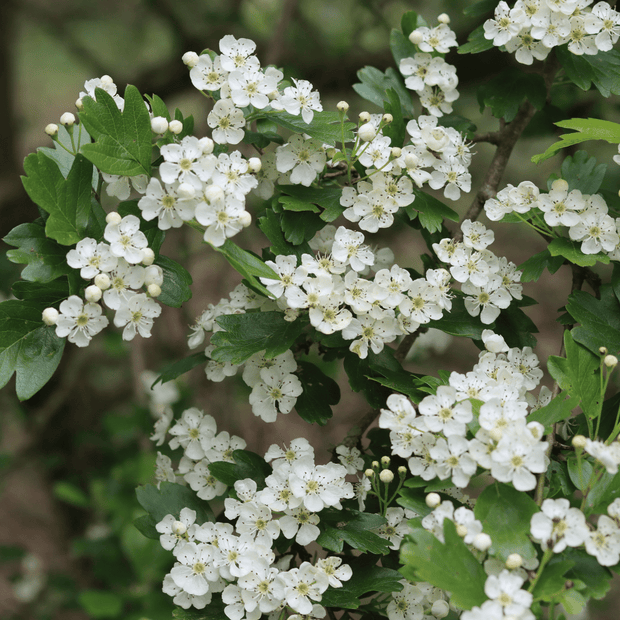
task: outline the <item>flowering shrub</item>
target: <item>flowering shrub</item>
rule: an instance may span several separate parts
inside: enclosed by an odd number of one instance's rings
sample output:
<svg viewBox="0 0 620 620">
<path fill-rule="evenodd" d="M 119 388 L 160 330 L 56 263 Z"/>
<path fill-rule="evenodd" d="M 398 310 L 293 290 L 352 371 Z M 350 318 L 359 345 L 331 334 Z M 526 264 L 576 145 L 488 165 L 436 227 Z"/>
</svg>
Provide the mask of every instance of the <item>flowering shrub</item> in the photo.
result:
<svg viewBox="0 0 620 620">
<path fill-rule="evenodd" d="M 164 304 L 178 308 L 190 298 L 191 274 L 160 252 L 167 229 L 190 225 L 245 278 L 223 299 L 204 310 L 190 331 L 188 345 L 199 351 L 167 368 L 158 379 L 164 384 L 199 365 L 215 383 L 239 373 L 249 388 L 251 413 L 270 424 L 295 410 L 306 423 L 326 424 L 341 392 L 321 363 L 341 359 L 352 390 L 363 393 L 372 409 L 333 450 L 330 463 L 317 463 L 314 448 L 303 436 L 259 455 L 241 437 L 231 436 L 214 417 L 192 406 L 175 419 L 169 402 L 159 408 L 152 441 L 177 451 L 178 461 L 159 453 L 154 484 L 138 488 L 138 499 L 146 513 L 135 526 L 170 552 L 172 568 L 162 584 L 180 619 L 422 618 L 521 619 L 555 617 L 557 604 L 575 614 L 592 598 L 603 598 L 620 561 L 620 417 L 617 395 L 607 396 L 620 347 L 620 220 L 618 196 L 603 190 L 606 169 L 582 150 L 567 157 L 544 189 L 527 180 L 503 188 L 500 181 L 513 149 L 535 113 L 555 106 L 558 80 L 603 95 L 620 94 L 620 54 L 612 48 L 620 35 L 620 15 L 605 2 L 586 0 L 519 0 L 513 5 L 484 1 L 469 10 L 489 18 L 460 46 L 445 14 L 434 25 L 410 11 L 390 39 L 397 70 L 362 69 L 354 90 L 383 111 L 350 120 L 346 101 L 324 111 L 319 94 L 307 80 L 287 80 L 277 67 L 261 67 L 253 41 L 224 36 L 217 51 L 184 54 L 192 84 L 206 96 L 211 136 L 194 137 L 192 119 L 127 85 L 122 97 L 109 76 L 88 81 L 78 99 L 79 121 L 70 112 L 45 129 L 55 144 L 26 157 L 24 185 L 42 216 L 9 232 L 10 260 L 27 265 L 13 288 L 15 299 L 0 303 L 0 383 L 4 385 L 15 372 L 18 397 L 28 399 L 51 378 L 67 342 L 83 348 L 112 322 L 126 340 L 149 337 Z M 563 353 L 545 361 L 555 387 L 539 387 L 544 373 L 534 349 L 536 327 L 521 308 L 534 302 L 523 294 L 523 285 L 567 263 L 573 271 L 573 287 L 565 303 Z M 512 65 L 480 87 L 477 98 L 501 123 L 498 131 L 480 135 L 471 121 L 452 112 L 459 99 L 457 72 L 445 57 L 484 52 L 496 45 L 532 70 Z M 409 372 L 402 365 L 416 338 L 430 328 L 476 342 L 479 360 L 468 373 L 441 371 L 438 378 Z M 519 267 L 492 249 L 495 233 L 477 220 L 483 211 L 490 221 L 530 226 L 549 243 Z M 424 274 L 396 262 L 391 248 L 374 246 L 371 235 L 399 221 L 425 241 Z M 620 144 L 620 126 L 600 119 L 568 119 L 555 124 L 571 130 L 534 161 L 542 161 L 565 147 L 596 138 Z M 473 181 L 469 171 L 476 142 L 497 145 L 485 179 Z M 261 257 L 240 247 L 232 239 L 254 221 L 268 242 Z M 463 217 L 424 188 L 455 202 L 475 183 L 480 188 Z M 102 190 L 119 201 L 116 210 L 106 213 L 100 202 Z M 609 284 L 591 268 L 614 262 Z M 208 502 L 223 497 L 223 513 L 215 515 Z M 480 493 L 475 500 L 464 494 L 474 478 Z M 459 222 L 451 234 L 444 220 Z M 580 290 L 587 281 L 595 295 Z"/>
</svg>

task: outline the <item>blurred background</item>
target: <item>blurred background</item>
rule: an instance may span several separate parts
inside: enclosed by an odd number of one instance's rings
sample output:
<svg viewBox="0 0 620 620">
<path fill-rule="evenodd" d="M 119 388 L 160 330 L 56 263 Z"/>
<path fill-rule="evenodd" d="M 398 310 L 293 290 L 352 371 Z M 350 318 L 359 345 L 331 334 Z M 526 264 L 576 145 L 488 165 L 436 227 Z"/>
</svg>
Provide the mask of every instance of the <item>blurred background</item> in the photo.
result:
<svg viewBox="0 0 620 620">
<path fill-rule="evenodd" d="M 188 327 L 209 303 L 217 303 L 242 279 L 216 254 L 205 250 L 197 233 L 183 229 L 170 232 L 161 251 L 186 266 L 194 278 L 193 299 L 180 310 L 165 308 L 149 340 L 137 339 L 129 346 L 110 328 L 85 349 L 68 346 L 56 375 L 31 401 L 18 403 L 11 382 L 0 394 L 0 618 L 14 620 L 110 618 L 163 620 L 171 617 L 171 599 L 161 593 L 161 580 L 172 564 L 171 555 L 140 534 L 131 523 L 142 512 L 135 499 L 135 486 L 152 481 L 157 448 L 149 441 L 153 420 L 143 372 L 158 370 L 187 354 Z M 21 188 L 22 159 L 39 146 L 50 146 L 43 127 L 73 108 L 85 80 L 109 74 L 123 92 L 126 82 L 162 97 L 172 111 L 176 106 L 195 117 L 197 137 L 207 134 L 205 100 L 192 86 L 180 57 L 188 50 L 218 49 L 219 39 L 226 34 L 254 39 L 261 63 L 281 66 L 287 75 L 310 80 L 321 94 L 324 109 L 334 109 L 337 100 L 349 100 L 353 119 L 362 110 L 377 111 L 353 92 L 357 71 L 368 64 L 383 70 L 394 64 L 388 46 L 390 30 L 399 27 L 403 12 L 414 9 L 432 23 L 440 12 L 449 12 L 460 43 L 484 18 L 466 18 L 462 12 L 473 0 L 302 0 L 55 0 L 5 0 L 0 11 L 0 238 L 18 224 L 35 219 L 38 213 Z M 208 383 L 200 367 L 185 375 L 174 388 L 176 415 L 188 406 L 198 406 L 215 417 L 219 428 L 245 437 L 251 450 L 263 454 L 269 445 L 303 435 L 316 446 L 318 462 L 329 460 L 328 452 L 368 408 L 334 367 L 344 395 L 326 428 L 309 427 L 292 412 L 284 424 L 268 426 L 254 418 L 247 400 L 249 390 L 238 377 L 219 384 Z M 540 303 L 526 310 L 539 329 L 537 354 L 543 360 L 560 352 L 561 326 L 554 320 L 570 289 L 570 273 L 565 266 L 553 278 L 546 273 L 538 283 L 525 285 L 525 293 Z M 473 119 L 481 133 L 497 129 L 497 123 L 486 110 L 481 116 L 474 89 L 513 60 L 497 52 L 489 52 L 482 72 L 478 58 L 450 54 L 447 60 L 457 66 L 461 95 L 454 112 Z M 548 175 L 560 167 L 557 156 L 536 168 L 528 161 L 553 141 L 551 117 L 539 115 L 514 154 L 502 184 L 530 179 L 545 188 Z M 410 369 L 434 375 L 438 368 L 467 372 L 478 357 L 474 345 L 440 335 L 424 337 L 410 357 Z M 495 252 L 518 264 L 545 246 L 534 234 L 505 225 L 496 227 Z M 562 92 L 562 115 L 618 119 L 618 103 L 570 88 Z M 426 250 L 410 229 L 396 226 L 375 241 L 393 248 L 399 265 L 420 268 L 419 254 Z M 472 192 L 476 192 L 495 148 L 482 143 L 475 148 Z M 6 261 L 3 244 L 0 260 L 0 292 L 6 298 L 21 268 Z M 250 227 L 234 240 L 243 247 L 259 251 L 265 241 L 259 230 Z M 607 602 L 591 608 L 591 618 L 618 618 Z M 608 145 L 595 145 L 591 152 L 608 164 L 616 150 Z M 463 215 L 472 196 L 465 196 L 453 207 Z"/>
</svg>

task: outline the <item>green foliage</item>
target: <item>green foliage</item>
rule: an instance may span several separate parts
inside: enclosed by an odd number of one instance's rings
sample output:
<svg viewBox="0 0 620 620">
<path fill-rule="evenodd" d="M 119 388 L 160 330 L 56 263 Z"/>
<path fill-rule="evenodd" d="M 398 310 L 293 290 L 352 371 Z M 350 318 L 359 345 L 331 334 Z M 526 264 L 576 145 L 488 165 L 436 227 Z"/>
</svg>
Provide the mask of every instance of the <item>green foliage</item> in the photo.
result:
<svg viewBox="0 0 620 620">
<path fill-rule="evenodd" d="M 307 244 L 294 245 L 285 239 L 281 223 L 282 215 L 275 213 L 272 209 L 267 209 L 264 215 L 258 219 L 258 225 L 260 229 L 265 235 L 271 244 L 270 249 L 274 255 L 295 255 L 300 260 L 303 253 L 307 253 L 310 249 Z M 275 273 L 271 278 L 277 277 Z M 265 291 L 268 294 L 267 290 L 262 287 Z"/>
<path fill-rule="evenodd" d="M 493 41 L 485 38 L 483 25 L 481 25 L 468 35 L 468 42 L 459 46 L 458 51 L 459 54 L 477 54 L 493 48 Z"/>
<path fill-rule="evenodd" d="M 470 17 L 480 17 L 492 13 L 497 6 L 497 0 L 481 0 L 481 1 L 469 6 L 464 7 L 463 14 Z"/>
<path fill-rule="evenodd" d="M 399 30 L 395 29 L 392 29 L 390 35 L 390 48 L 395 61 L 396 66 L 399 67 L 402 60 L 408 58 L 413 58 L 418 50 L 414 44 L 409 41 L 408 37 Z"/>
<path fill-rule="evenodd" d="M 546 103 L 547 91 L 544 80 L 541 76 L 534 73 L 526 73 L 516 68 L 512 67 L 504 70 L 496 76 L 478 88 L 477 96 L 481 113 L 485 107 L 489 107 L 496 118 L 503 118 L 506 122 L 510 122 L 515 118 L 522 103 L 526 99 L 540 111 Z"/>
<path fill-rule="evenodd" d="M 450 335 L 471 338 L 475 340 L 482 340 L 482 331 L 487 327 L 481 323 L 479 317 L 473 317 L 466 311 L 463 297 L 456 297 L 452 302 L 452 310 L 440 319 L 431 321 L 426 325 L 430 328 L 438 329 Z"/>
<path fill-rule="evenodd" d="M 255 481 L 259 490 L 265 488 L 265 478 L 271 474 L 272 470 L 262 457 L 252 452 L 244 450 L 235 450 L 233 453 L 234 463 L 220 461 L 209 464 L 209 471 L 218 480 L 231 487 L 239 480 L 249 478 Z"/>
<path fill-rule="evenodd" d="M 333 221 L 341 215 L 345 208 L 340 205 L 340 200 L 342 193 L 342 188 L 338 187 L 324 187 L 320 188 L 289 185 L 281 188 L 283 195 L 278 198 L 278 202 L 282 203 L 285 210 L 298 211 L 311 211 L 319 214 L 323 221 L 328 223 Z"/>
<path fill-rule="evenodd" d="M 566 398 L 567 394 L 562 392 L 543 407 L 529 414 L 528 421 L 535 421 L 541 423 L 545 428 L 545 433 L 550 433 L 552 426 L 556 423 L 569 418 L 573 409 L 579 405 L 579 396 L 573 396 Z M 549 362 L 548 365 L 548 371 L 555 377 L 553 370 Z M 563 357 L 556 359 L 566 361 Z"/>
<path fill-rule="evenodd" d="M 95 100 L 84 96 L 83 103 L 84 107 L 80 114 L 80 120 L 95 139 L 94 143 L 84 144 L 80 151 L 102 172 L 109 174 L 131 176 L 142 174 L 151 175 L 152 142 L 153 136 L 150 124 L 150 117 L 143 98 L 135 86 L 127 85 L 124 95 L 124 112 L 119 110 L 113 98 L 106 92 L 98 87 L 95 91 Z"/>
<path fill-rule="evenodd" d="M 161 287 L 161 293 L 157 300 L 165 305 L 178 308 L 192 297 L 190 286 L 192 282 L 191 276 L 187 270 L 179 264 L 172 260 L 164 256 L 160 255 L 155 262 L 163 271 L 163 283 Z"/>
<path fill-rule="evenodd" d="M 547 248 L 541 252 L 534 255 L 517 267 L 522 271 L 521 282 L 539 281 L 538 280 L 546 268 L 552 275 L 564 264 L 564 257 L 559 255 L 553 257 Z"/>
<path fill-rule="evenodd" d="M 577 86 L 583 90 L 588 91 L 593 84 L 603 97 L 608 97 L 612 94 L 620 95 L 620 52 L 613 50 L 605 52 L 600 51 L 595 55 L 585 55 L 581 56 L 571 53 L 566 46 L 559 46 L 555 51 L 558 59 L 568 78 Z"/>
<path fill-rule="evenodd" d="M 459 221 L 459 216 L 455 211 L 431 195 L 414 187 L 413 192 L 415 196 L 415 200 L 405 208 L 407 214 L 411 220 L 418 218 L 423 227 L 431 233 L 442 231 L 443 220 L 446 219 L 457 222 Z"/>
<path fill-rule="evenodd" d="M 357 72 L 357 76 L 361 83 L 354 84 L 353 88 L 362 98 L 373 103 L 383 110 L 385 95 L 388 90 L 392 89 L 397 93 L 404 116 L 408 118 L 413 118 L 415 114 L 411 95 L 405 86 L 400 73 L 391 67 L 387 69 L 384 73 L 373 67 L 366 67 Z"/>
<path fill-rule="evenodd" d="M 224 610 L 225 606 L 220 595 L 215 594 L 213 597 L 211 602 L 204 609 L 200 610 L 192 608 L 186 610 L 181 608 L 176 608 L 173 613 L 173 618 L 176 620 L 222 620 L 225 616 Z"/>
<path fill-rule="evenodd" d="M 354 510 L 344 510 L 324 509 L 321 513 L 319 528 L 321 532 L 316 542 L 324 548 L 336 553 L 342 553 L 345 543 L 351 547 L 365 553 L 380 555 L 388 554 L 391 543 L 370 530 L 379 527 L 386 522 L 381 515 L 361 512 Z"/>
<path fill-rule="evenodd" d="M 585 194 L 596 194 L 600 188 L 606 173 L 607 165 L 605 164 L 596 165 L 596 158 L 591 156 L 585 151 L 579 150 L 572 156 L 566 157 L 561 166 L 562 178 L 568 182 L 569 188 L 569 192 L 576 189 Z"/>
<path fill-rule="evenodd" d="M 115 593 L 99 590 L 84 590 L 79 595 L 78 599 L 80 604 L 89 616 L 93 618 L 116 618 L 120 616 L 123 606 L 123 602 L 121 597 Z"/>
<path fill-rule="evenodd" d="M 341 141 L 344 133 L 344 139 L 348 141 L 353 139 L 352 129 L 354 125 L 351 121 L 344 121 L 344 132 L 341 127 L 340 114 L 335 111 L 330 111 L 314 112 L 312 123 L 306 124 L 301 116 L 294 116 L 282 111 L 283 112 L 270 113 L 268 118 L 282 127 L 296 133 L 309 135 L 312 138 L 318 139 L 328 144 L 333 144 Z"/>
<path fill-rule="evenodd" d="M 300 417 L 308 423 L 317 423 L 322 426 L 326 424 L 333 414 L 331 406 L 338 404 L 340 400 L 340 389 L 337 383 L 320 370 L 318 366 L 309 362 L 299 361 L 297 375 L 302 384 L 303 392 L 297 399 L 295 408 Z"/>
<path fill-rule="evenodd" d="M 443 525 L 445 543 L 441 543 L 435 536 L 418 525 L 402 542 L 400 555 L 403 567 L 400 571 L 406 578 L 415 581 L 425 581 L 450 592 L 452 603 L 463 609 L 470 609 L 483 603 L 487 598 L 484 592 L 484 584 L 486 580 L 486 574 L 480 563 L 471 553 L 456 532 L 456 527 L 452 521 L 445 519 Z"/>
<path fill-rule="evenodd" d="M 548 250 L 552 257 L 560 256 L 572 263 L 582 267 L 592 266 L 599 262 L 607 265 L 610 261 L 609 255 L 603 253 L 593 254 L 585 254 L 580 250 L 581 242 L 573 241 L 565 237 L 554 238 L 549 244 Z"/>
<path fill-rule="evenodd" d="M 224 315 L 217 318 L 217 322 L 225 331 L 215 332 L 210 342 L 216 346 L 211 355 L 216 361 L 228 361 L 238 365 L 256 353 L 264 351 L 265 357 L 269 359 L 282 354 L 289 349 L 300 335 L 308 323 L 308 318 L 301 317 L 292 322 L 286 321 L 281 313 L 273 311 L 270 312 L 248 313 L 237 315 Z"/>
<path fill-rule="evenodd" d="M 176 379 L 197 366 L 204 364 L 209 360 L 202 351 L 184 358 L 165 367 L 160 374 L 153 386 L 160 382 L 163 384 Z"/>
<path fill-rule="evenodd" d="M 588 119 L 581 119 L 576 118 L 554 123 L 559 127 L 576 130 L 574 133 L 560 135 L 560 141 L 553 144 L 542 154 L 539 154 L 532 157 L 532 162 L 537 164 L 550 158 L 563 148 L 591 140 L 604 140 L 612 144 L 616 144 L 620 143 L 620 125 L 609 121 L 590 118 Z"/>
</svg>

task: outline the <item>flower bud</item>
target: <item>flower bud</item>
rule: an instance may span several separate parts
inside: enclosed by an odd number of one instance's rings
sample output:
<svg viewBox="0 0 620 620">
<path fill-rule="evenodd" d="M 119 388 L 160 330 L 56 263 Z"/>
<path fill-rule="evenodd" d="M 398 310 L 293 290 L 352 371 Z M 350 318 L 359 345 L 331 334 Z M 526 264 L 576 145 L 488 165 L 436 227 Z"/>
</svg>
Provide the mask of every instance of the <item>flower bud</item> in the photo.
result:
<svg viewBox="0 0 620 620">
<path fill-rule="evenodd" d="M 152 265 L 145 268 L 145 284 L 147 287 L 151 284 L 156 284 L 160 286 L 163 284 L 163 270 L 157 265 Z"/>
<path fill-rule="evenodd" d="M 52 307 L 47 307 L 42 313 L 42 319 L 45 324 L 49 326 L 57 325 L 56 324 L 58 320 L 59 314 L 58 310 Z"/>
<path fill-rule="evenodd" d="M 394 479 L 394 475 L 392 471 L 388 469 L 385 469 L 380 472 L 379 477 L 381 481 L 382 482 L 387 484 L 391 483 Z"/>
<path fill-rule="evenodd" d="M 151 128 L 154 133 L 160 135 L 164 134 L 168 129 L 168 123 L 167 119 L 161 116 L 158 116 L 151 119 Z"/>
<path fill-rule="evenodd" d="M 171 527 L 173 533 L 180 536 L 186 533 L 187 529 L 186 525 L 183 522 L 179 521 L 175 521 L 172 526 L 172 529 Z"/>
<path fill-rule="evenodd" d="M 59 129 L 58 125 L 57 125 L 53 123 L 49 123 L 45 128 L 45 133 L 51 137 L 55 137 L 58 133 Z"/>
<path fill-rule="evenodd" d="M 374 469 L 372 470 L 379 469 L 379 462 L 375 460 L 373 462 L 372 460 L 371 467 Z"/>
<path fill-rule="evenodd" d="M 102 85 L 102 87 L 108 86 L 114 83 L 112 77 L 106 74 L 100 78 L 100 81 Z"/>
<path fill-rule="evenodd" d="M 204 137 L 199 140 L 199 145 L 203 154 L 212 154 L 214 147 L 214 143 L 212 139 L 208 137 Z"/>
<path fill-rule="evenodd" d="M 366 469 L 364 473 L 367 478 L 371 478 L 374 476 L 374 472 L 372 469 L 368 468 L 369 469 Z"/>
<path fill-rule="evenodd" d="M 198 54 L 192 51 L 187 51 L 189 52 L 184 53 L 182 57 L 182 62 L 191 69 L 198 63 L 199 59 Z"/>
<path fill-rule="evenodd" d="M 450 16 L 445 13 L 441 13 L 437 18 L 438 22 L 444 24 L 449 24 L 450 22 Z"/>
<path fill-rule="evenodd" d="M 551 186 L 552 191 L 554 191 L 563 192 L 568 190 L 569 186 L 566 180 L 562 179 L 558 179 L 554 180 Z"/>
<path fill-rule="evenodd" d="M 82 98 L 78 98 L 75 102 L 75 106 L 78 111 L 80 111 L 84 108 Z"/>
<path fill-rule="evenodd" d="M 599 348 L 599 352 L 602 356 L 606 356 L 608 353 L 608 349 L 605 347 L 603 346 Z"/>
<path fill-rule="evenodd" d="M 397 470 L 400 477 L 403 478 L 407 475 L 407 469 L 406 467 L 401 465 L 401 466 L 398 467 L 398 470 Z"/>
<path fill-rule="evenodd" d="M 349 104 L 345 101 L 340 101 L 336 106 L 338 111 L 344 113 L 346 113 L 349 109 Z"/>
<path fill-rule="evenodd" d="M 176 135 L 181 133 L 183 129 L 183 123 L 177 120 L 173 120 L 169 122 L 168 128 L 170 132 Z"/>
<path fill-rule="evenodd" d="M 76 119 L 75 115 L 69 112 L 66 112 L 60 116 L 60 123 L 64 126 L 70 127 L 74 125 L 76 120 Z"/>
<path fill-rule="evenodd" d="M 365 142 L 370 142 L 375 138 L 376 134 L 376 130 L 372 123 L 368 122 L 359 127 L 358 134 L 361 140 Z"/>
<path fill-rule="evenodd" d="M 118 225 L 122 220 L 122 218 L 120 214 L 116 212 L 112 211 L 106 215 L 106 222 L 107 224 Z"/>
<path fill-rule="evenodd" d="M 577 435 L 573 437 L 572 442 L 571 442 L 573 447 L 578 450 L 583 450 L 587 444 L 587 440 L 585 436 L 581 435 Z"/>
<path fill-rule="evenodd" d="M 480 551 L 485 551 L 489 549 L 492 545 L 492 541 L 489 535 L 485 533 L 479 533 L 474 539 L 472 543 L 473 546 Z"/>
<path fill-rule="evenodd" d="M 392 149 L 391 147 L 391 158 L 394 159 L 401 157 L 402 153 L 402 152 L 401 148 L 397 147 L 393 147 Z"/>
<path fill-rule="evenodd" d="M 180 199 L 185 200 L 190 200 L 194 198 L 196 194 L 196 190 L 194 186 L 188 183 L 182 183 L 178 186 L 177 191 Z"/>
<path fill-rule="evenodd" d="M 456 532 L 459 537 L 463 538 L 467 535 L 468 531 L 466 526 L 462 524 L 456 524 Z"/>
<path fill-rule="evenodd" d="M 248 165 L 250 172 L 256 173 L 260 171 L 262 167 L 262 161 L 257 157 L 253 157 L 248 160 Z"/>
<path fill-rule="evenodd" d="M 414 44 L 415 45 L 419 45 L 424 40 L 424 36 L 423 35 L 420 31 L 416 29 L 416 30 L 412 31 L 409 37 L 410 42 Z"/>
<path fill-rule="evenodd" d="M 111 285 L 111 281 L 109 276 L 105 273 L 101 273 L 94 277 L 94 283 L 97 287 L 103 291 L 107 290 Z"/>
<path fill-rule="evenodd" d="M 426 504 L 429 508 L 433 509 L 437 507 L 441 504 L 441 500 L 440 496 L 436 493 L 431 492 L 427 495 L 425 500 Z"/>
<path fill-rule="evenodd" d="M 143 249 L 143 256 L 142 261 L 141 261 L 143 265 L 148 266 L 152 265 L 155 259 L 155 255 L 153 250 L 152 249 L 147 247 Z"/>
<path fill-rule="evenodd" d="M 250 225 L 252 220 L 251 218 L 251 214 L 247 211 L 243 211 L 239 216 L 239 223 L 245 228 L 246 228 Z"/>
<path fill-rule="evenodd" d="M 507 557 L 505 564 L 507 569 L 513 570 L 521 567 L 523 563 L 523 559 L 521 555 L 517 553 L 512 553 Z"/>
<path fill-rule="evenodd" d="M 147 291 L 150 297 L 155 298 L 161 295 L 162 291 L 161 287 L 158 285 L 154 283 L 147 285 Z"/>
<path fill-rule="evenodd" d="M 366 111 L 362 111 L 359 115 L 359 118 L 360 122 L 365 123 L 369 122 L 371 118 L 370 114 Z"/>
<path fill-rule="evenodd" d="M 205 197 L 208 203 L 217 202 L 223 200 L 224 196 L 224 191 L 220 186 L 215 184 L 209 185 L 205 191 Z"/>
<path fill-rule="evenodd" d="M 384 456 L 382 457 L 381 458 L 381 463 L 384 467 L 388 467 L 390 465 L 391 461 L 390 457 L 388 456 Z"/>
<path fill-rule="evenodd" d="M 389 124 L 393 122 L 393 118 L 392 114 L 387 113 L 383 115 L 382 120 L 385 124 Z"/>
<path fill-rule="evenodd" d="M 419 158 L 413 153 L 407 153 L 405 156 L 405 166 L 409 169 L 415 169 L 417 166 L 419 162 Z"/>
<path fill-rule="evenodd" d="M 439 619 L 444 618 L 448 615 L 450 610 L 449 605 L 445 600 L 440 599 L 433 602 L 431 609 L 431 613 L 434 617 Z"/>
<path fill-rule="evenodd" d="M 606 355 L 604 359 L 604 363 L 606 367 L 611 368 L 615 367 L 618 363 L 618 359 L 616 356 L 612 355 Z"/>
<path fill-rule="evenodd" d="M 102 290 L 98 286 L 94 285 L 89 285 L 85 290 L 85 300 L 91 303 L 97 303 L 101 299 L 102 295 Z"/>
</svg>

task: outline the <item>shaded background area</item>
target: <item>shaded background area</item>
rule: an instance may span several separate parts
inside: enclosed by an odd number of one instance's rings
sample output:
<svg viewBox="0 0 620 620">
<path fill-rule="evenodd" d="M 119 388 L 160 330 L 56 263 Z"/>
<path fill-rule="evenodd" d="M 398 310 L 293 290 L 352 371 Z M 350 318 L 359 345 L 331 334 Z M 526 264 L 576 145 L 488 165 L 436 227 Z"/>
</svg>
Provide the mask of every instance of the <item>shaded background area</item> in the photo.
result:
<svg viewBox="0 0 620 620">
<path fill-rule="evenodd" d="M 0 523 L 0 617 L 15 620 L 110 618 L 157 620 L 170 617 L 170 599 L 161 594 L 160 581 L 172 564 L 171 555 L 136 531 L 131 521 L 141 514 L 134 495 L 135 485 L 152 481 L 156 449 L 148 439 L 153 424 L 140 375 L 146 370 L 158 371 L 168 363 L 185 356 L 188 327 L 207 305 L 219 301 L 241 280 L 216 253 L 206 251 L 196 233 L 183 229 L 169 232 L 162 252 L 183 263 L 194 277 L 193 298 L 182 310 L 166 308 L 153 329 L 153 338 L 127 344 L 110 328 L 84 351 L 68 345 L 59 370 L 47 387 L 28 402 L 17 403 L 11 383 L 0 392 Z M 207 111 L 202 96 L 192 87 L 180 56 L 188 50 L 217 49 L 219 39 L 227 33 L 256 40 L 261 63 L 282 66 L 288 76 L 307 78 L 321 92 L 324 109 L 334 109 L 338 100 L 350 101 L 353 114 L 373 107 L 357 98 L 352 88 L 358 70 L 368 64 L 383 70 L 392 64 L 388 36 L 406 10 L 416 10 L 432 22 L 440 12 L 449 12 L 460 43 L 481 20 L 463 18 L 461 10 L 474 1 L 302 0 L 117 0 L 95 3 L 83 0 L 0 2 L 0 238 L 17 224 L 37 218 L 37 212 L 21 187 L 22 161 L 29 152 L 50 143 L 42 128 L 73 108 L 85 80 L 109 73 L 122 91 L 126 83 L 134 84 L 145 94 L 157 93 L 170 106 L 195 115 L 197 136 L 205 132 Z M 249 390 L 238 377 L 217 385 L 207 382 L 201 369 L 194 369 L 179 382 L 180 397 L 176 412 L 194 404 L 217 418 L 219 428 L 246 437 L 250 449 L 262 454 L 270 444 L 304 435 L 317 447 L 317 460 L 328 460 L 327 452 L 368 408 L 339 375 L 343 397 L 334 417 L 324 429 L 309 426 L 292 413 L 283 424 L 267 426 L 254 418 L 247 400 Z M 540 329 L 538 353 L 541 359 L 560 352 L 561 328 L 554 318 L 570 290 L 570 272 L 565 266 L 552 278 L 547 274 L 524 290 L 541 304 L 526 310 Z M 478 58 L 451 54 L 447 60 L 457 66 L 462 96 L 454 111 L 475 120 L 481 132 L 497 129 L 497 122 L 485 111 L 481 119 L 474 88 L 512 61 L 507 55 L 492 51 L 485 56 L 484 78 Z M 552 141 L 550 117 L 539 117 L 514 154 L 503 183 L 531 179 L 543 188 L 550 173 L 560 167 L 557 157 L 536 168 L 528 160 Z M 415 353 L 411 370 L 433 375 L 438 368 L 468 371 L 478 355 L 471 342 L 454 341 Z M 507 226 L 496 226 L 495 252 L 518 264 L 545 246 L 534 234 Z M 565 116 L 618 117 L 617 101 L 603 102 L 593 93 L 576 93 L 572 87 L 563 93 Z M 379 245 L 393 246 L 398 264 L 419 268 L 423 244 L 407 229 L 397 227 L 376 237 Z M 494 151 L 492 146 L 480 144 L 472 166 L 474 194 Z M 7 262 L 1 247 L 0 288 L 6 296 L 20 269 Z M 260 231 L 251 227 L 234 240 L 243 247 L 258 250 L 265 243 Z M 591 152 L 610 164 L 613 147 L 597 145 Z M 616 618 L 616 614 L 601 608 L 591 617 Z M 455 207 L 462 215 L 472 198 L 466 196 Z"/>
</svg>

